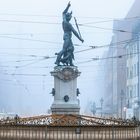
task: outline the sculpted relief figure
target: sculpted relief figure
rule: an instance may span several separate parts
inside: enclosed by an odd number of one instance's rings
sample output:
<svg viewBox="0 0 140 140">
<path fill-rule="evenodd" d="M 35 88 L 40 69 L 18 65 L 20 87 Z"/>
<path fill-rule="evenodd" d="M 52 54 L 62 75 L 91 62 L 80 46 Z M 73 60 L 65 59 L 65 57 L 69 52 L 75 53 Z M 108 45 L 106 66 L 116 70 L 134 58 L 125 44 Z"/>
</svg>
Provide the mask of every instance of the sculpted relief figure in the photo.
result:
<svg viewBox="0 0 140 140">
<path fill-rule="evenodd" d="M 73 34 L 83 43 L 84 41 L 80 35 L 78 33 L 73 27 L 71 23 L 70 22 L 70 21 L 72 17 L 72 12 L 68 12 L 70 6 L 71 6 L 70 2 L 69 2 L 66 8 L 63 12 L 63 20 L 62 25 L 64 33 L 63 38 L 64 42 L 63 45 L 63 49 L 58 53 L 56 53 L 57 57 L 55 64 L 58 66 L 60 66 L 60 62 L 64 64 L 65 65 L 67 65 L 74 66 L 73 62 L 74 56 L 74 46 L 72 42 L 72 34 Z"/>
</svg>

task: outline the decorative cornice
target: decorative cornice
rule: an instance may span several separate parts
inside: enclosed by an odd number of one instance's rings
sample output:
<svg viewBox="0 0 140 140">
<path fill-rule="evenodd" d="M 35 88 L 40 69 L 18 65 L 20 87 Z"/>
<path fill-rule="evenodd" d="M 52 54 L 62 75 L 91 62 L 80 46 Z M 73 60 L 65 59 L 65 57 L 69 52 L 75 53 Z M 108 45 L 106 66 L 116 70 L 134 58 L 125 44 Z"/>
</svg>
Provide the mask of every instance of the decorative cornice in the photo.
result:
<svg viewBox="0 0 140 140">
<path fill-rule="evenodd" d="M 76 66 L 56 66 L 55 68 L 54 66 L 54 71 L 51 72 L 51 75 L 56 77 L 64 81 L 69 81 L 74 79 L 78 77 L 78 75 L 79 77 L 81 72 L 79 72 Z"/>
</svg>

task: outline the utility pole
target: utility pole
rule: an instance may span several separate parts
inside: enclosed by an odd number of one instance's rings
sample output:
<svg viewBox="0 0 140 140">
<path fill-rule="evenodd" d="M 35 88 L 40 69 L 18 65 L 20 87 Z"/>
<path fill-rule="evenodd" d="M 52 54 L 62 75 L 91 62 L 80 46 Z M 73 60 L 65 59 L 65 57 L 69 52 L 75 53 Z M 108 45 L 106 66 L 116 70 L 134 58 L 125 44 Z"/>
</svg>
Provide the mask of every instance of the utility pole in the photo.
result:
<svg viewBox="0 0 140 140">
<path fill-rule="evenodd" d="M 102 114 L 103 102 L 104 101 L 102 97 L 100 100 L 101 106 L 101 116 L 102 118 Z"/>
</svg>

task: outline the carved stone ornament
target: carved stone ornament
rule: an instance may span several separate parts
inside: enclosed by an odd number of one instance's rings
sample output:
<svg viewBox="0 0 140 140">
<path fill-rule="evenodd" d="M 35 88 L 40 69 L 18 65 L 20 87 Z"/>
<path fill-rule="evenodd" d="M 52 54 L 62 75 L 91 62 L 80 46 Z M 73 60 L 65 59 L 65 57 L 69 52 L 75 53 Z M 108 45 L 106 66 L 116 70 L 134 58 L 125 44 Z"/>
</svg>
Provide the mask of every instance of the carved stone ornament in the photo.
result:
<svg viewBox="0 0 140 140">
<path fill-rule="evenodd" d="M 64 81 L 69 81 L 76 78 L 80 75 L 81 72 L 78 71 L 77 67 L 73 66 L 57 66 L 53 69 L 55 70 L 51 72 L 51 75 L 55 76 L 60 79 Z"/>
</svg>

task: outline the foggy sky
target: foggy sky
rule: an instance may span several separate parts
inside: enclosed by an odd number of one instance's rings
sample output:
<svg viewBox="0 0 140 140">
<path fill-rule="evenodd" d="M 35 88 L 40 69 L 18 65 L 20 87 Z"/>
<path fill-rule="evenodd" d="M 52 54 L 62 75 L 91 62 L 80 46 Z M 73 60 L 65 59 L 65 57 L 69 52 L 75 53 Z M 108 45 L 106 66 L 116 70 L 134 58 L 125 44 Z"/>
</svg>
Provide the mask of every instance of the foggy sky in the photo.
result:
<svg viewBox="0 0 140 140">
<path fill-rule="evenodd" d="M 55 53 L 62 49 L 63 39 L 63 33 L 61 24 L 62 20 L 62 12 L 65 8 L 68 2 L 67 0 L 55 1 L 57 0 L 5 0 L 0 2 L 0 66 L 1 75 L 0 86 L 0 112 L 10 112 L 17 113 L 21 115 L 46 114 L 52 103 L 53 97 L 49 94 L 53 86 L 53 77 L 50 76 L 50 73 L 53 69 L 55 59 L 42 59 L 46 56 L 53 57 Z M 89 25 L 95 27 L 79 26 L 82 36 L 85 41 L 83 44 L 76 38 L 73 35 L 73 40 L 74 44 L 78 44 L 80 46 L 75 46 L 75 52 L 81 50 L 91 48 L 88 46 L 109 44 L 112 36 L 112 30 L 107 30 L 99 29 L 99 27 L 112 29 L 113 19 L 124 18 L 134 1 L 135 0 L 129 0 L 125 1 L 119 0 L 71 0 L 71 9 L 79 24 Z M 78 66 L 81 75 L 78 79 L 78 87 L 81 93 L 80 97 L 81 111 L 83 114 L 88 102 L 92 101 L 96 101 L 97 105 L 99 105 L 99 101 L 102 96 L 103 92 L 100 85 L 104 85 L 102 77 L 103 78 L 104 67 L 101 68 L 98 61 L 87 63 L 82 63 L 89 60 L 94 57 L 102 57 L 102 55 L 108 48 L 102 48 L 75 54 L 75 59 L 74 64 Z M 74 24 L 74 19 L 70 22 Z"/>
</svg>

